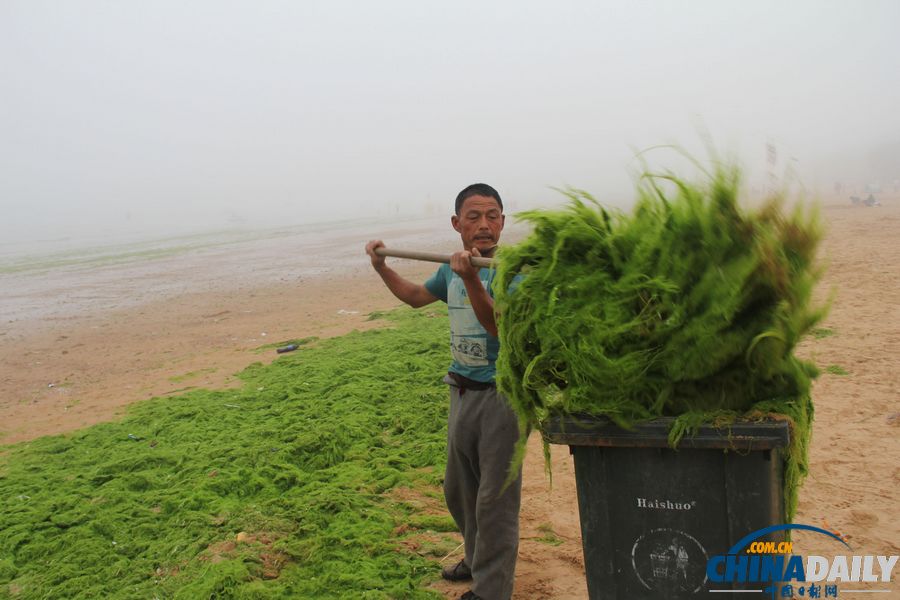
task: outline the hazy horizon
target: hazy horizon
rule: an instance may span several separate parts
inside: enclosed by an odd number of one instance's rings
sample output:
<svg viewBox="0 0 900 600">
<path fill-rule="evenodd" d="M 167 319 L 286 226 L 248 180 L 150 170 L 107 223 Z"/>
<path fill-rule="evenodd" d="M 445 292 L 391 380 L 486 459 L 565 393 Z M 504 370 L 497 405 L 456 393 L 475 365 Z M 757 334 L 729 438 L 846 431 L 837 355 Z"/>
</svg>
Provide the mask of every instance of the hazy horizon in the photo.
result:
<svg viewBox="0 0 900 600">
<path fill-rule="evenodd" d="M 511 209 L 559 201 L 551 187 L 571 185 L 588 190 L 604 202 L 623 205 L 633 198 L 634 150 L 677 142 L 703 159 L 706 132 L 723 155 L 733 155 L 744 165 L 749 188 L 765 187 L 769 173 L 795 172 L 806 188 L 830 193 L 839 181 L 847 192 L 873 182 L 892 190 L 900 174 L 900 4 L 890 1 L 842 2 L 522 2 L 431 4 L 402 1 L 361 4 L 346 2 L 121 3 L 92 1 L 65 3 L 6 0 L 0 3 L 0 234 L 2 242 L 102 235 L 106 232 L 182 233 L 234 226 L 265 227 L 374 216 L 447 214 L 457 190 L 476 180 L 496 186 Z M 653 164 L 678 165 L 678 160 L 655 154 Z M 778 151 L 775 166 L 766 164 L 769 145 Z"/>
</svg>

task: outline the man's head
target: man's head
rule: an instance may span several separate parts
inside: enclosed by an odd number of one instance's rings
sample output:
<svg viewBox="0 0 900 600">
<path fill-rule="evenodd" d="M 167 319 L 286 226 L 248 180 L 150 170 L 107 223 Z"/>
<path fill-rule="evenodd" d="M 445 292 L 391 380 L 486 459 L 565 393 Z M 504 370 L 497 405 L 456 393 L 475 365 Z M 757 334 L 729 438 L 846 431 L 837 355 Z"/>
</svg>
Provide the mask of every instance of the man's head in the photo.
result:
<svg viewBox="0 0 900 600">
<path fill-rule="evenodd" d="M 465 249 L 477 248 L 482 256 L 491 256 L 495 247 L 498 243 L 505 222 L 502 201 L 498 192 L 488 184 L 476 183 L 467 187 L 460 192 L 456 199 L 455 210 L 456 214 L 452 216 L 451 222 L 455 230 L 459 232 Z"/>
</svg>

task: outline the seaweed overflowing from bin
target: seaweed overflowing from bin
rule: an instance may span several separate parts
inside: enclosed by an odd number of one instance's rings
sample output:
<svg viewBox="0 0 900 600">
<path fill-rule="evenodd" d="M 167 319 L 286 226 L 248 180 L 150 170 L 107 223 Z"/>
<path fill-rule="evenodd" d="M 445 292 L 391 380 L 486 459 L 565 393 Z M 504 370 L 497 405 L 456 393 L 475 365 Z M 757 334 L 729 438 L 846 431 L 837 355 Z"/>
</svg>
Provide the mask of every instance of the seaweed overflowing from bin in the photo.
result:
<svg viewBox="0 0 900 600">
<path fill-rule="evenodd" d="M 739 207 L 740 169 L 719 164 L 703 183 L 690 183 L 670 173 L 643 175 L 638 186 L 638 199 L 631 214 L 605 209 L 584 190 L 566 190 L 570 202 L 564 210 L 525 212 L 518 217 L 533 225 L 533 233 L 519 244 L 501 249 L 495 290 L 500 316 L 501 352 L 497 380 L 525 426 L 538 426 L 550 414 L 587 414 L 607 417 L 626 429 L 640 421 L 662 416 L 676 417 L 670 436 L 671 446 L 702 423 L 724 424 L 737 418 L 781 415 L 792 422 L 792 436 L 786 459 L 785 498 L 788 519 L 795 513 L 798 486 L 807 472 L 807 451 L 813 414 L 810 387 L 817 368 L 793 355 L 794 346 L 823 318 L 827 307 L 814 307 L 810 297 L 821 273 L 814 256 L 822 234 L 818 212 L 799 206 L 787 214 L 783 196 L 773 197 L 756 210 Z M 514 287 L 508 287 L 519 272 L 526 276 Z"/>
</svg>

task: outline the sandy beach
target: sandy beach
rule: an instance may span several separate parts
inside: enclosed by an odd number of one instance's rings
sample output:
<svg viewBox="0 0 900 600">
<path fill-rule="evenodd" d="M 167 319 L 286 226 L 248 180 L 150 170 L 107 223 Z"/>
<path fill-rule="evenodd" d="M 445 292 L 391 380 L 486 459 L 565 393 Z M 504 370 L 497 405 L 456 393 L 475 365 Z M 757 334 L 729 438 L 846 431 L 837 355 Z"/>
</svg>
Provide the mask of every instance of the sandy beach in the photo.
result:
<svg viewBox="0 0 900 600">
<path fill-rule="evenodd" d="M 373 326 L 366 314 L 399 305 L 370 267 L 362 249 L 367 238 L 380 237 L 393 246 L 450 252 L 459 244 L 445 217 L 415 221 L 279 230 L 260 235 L 222 235 L 217 238 L 170 241 L 165 245 L 77 254 L 65 253 L 3 264 L 0 281 L 0 443 L 9 444 L 69 431 L 115 418 L 131 402 L 199 387 L 218 388 L 236 384 L 234 374 L 253 362 L 274 360 L 275 351 L 258 352 L 259 346 L 307 336 L 327 337 Z M 900 554 L 900 401 L 900 243 L 900 196 L 883 195 L 881 207 L 863 208 L 834 200 L 825 204 L 823 215 L 828 228 L 822 254 L 828 266 L 817 297 L 834 299 L 829 317 L 819 326 L 832 334 L 805 341 L 799 353 L 814 360 L 823 370 L 813 389 L 816 413 L 811 451 L 811 473 L 801 491 L 797 521 L 840 532 L 859 554 Z M 520 550 L 515 599 L 587 599 L 572 463 L 566 447 L 553 447 L 553 487 L 548 485 L 537 435 L 532 437 L 526 462 Z M 413 280 L 423 280 L 435 266 L 394 259 L 395 269 Z M 796 534 L 795 544 L 803 554 L 835 552 L 815 537 Z M 439 582 L 435 586 L 453 599 L 468 588 Z M 538 541 L 550 529 L 563 542 L 555 547 Z M 513 241 L 523 230 L 512 227 L 505 238 Z"/>
</svg>

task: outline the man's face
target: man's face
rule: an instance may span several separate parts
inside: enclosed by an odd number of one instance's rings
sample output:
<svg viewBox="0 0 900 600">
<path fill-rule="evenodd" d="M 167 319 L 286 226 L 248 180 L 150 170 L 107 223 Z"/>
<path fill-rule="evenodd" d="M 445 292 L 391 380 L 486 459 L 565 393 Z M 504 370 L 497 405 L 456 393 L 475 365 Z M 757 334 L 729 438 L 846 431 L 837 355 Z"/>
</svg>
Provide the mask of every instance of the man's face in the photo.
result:
<svg viewBox="0 0 900 600">
<path fill-rule="evenodd" d="M 454 228 L 460 234 L 465 249 L 470 251 L 473 247 L 478 249 L 482 256 L 490 256 L 498 242 L 505 222 L 505 218 L 495 198 L 478 195 L 474 195 L 466 199 L 461 206 L 459 215 L 452 215 L 451 222 Z"/>
</svg>

